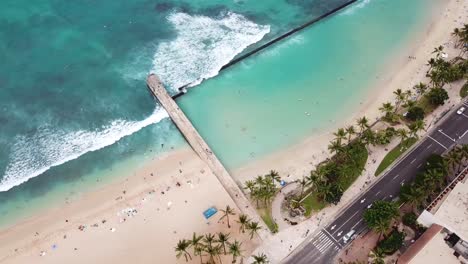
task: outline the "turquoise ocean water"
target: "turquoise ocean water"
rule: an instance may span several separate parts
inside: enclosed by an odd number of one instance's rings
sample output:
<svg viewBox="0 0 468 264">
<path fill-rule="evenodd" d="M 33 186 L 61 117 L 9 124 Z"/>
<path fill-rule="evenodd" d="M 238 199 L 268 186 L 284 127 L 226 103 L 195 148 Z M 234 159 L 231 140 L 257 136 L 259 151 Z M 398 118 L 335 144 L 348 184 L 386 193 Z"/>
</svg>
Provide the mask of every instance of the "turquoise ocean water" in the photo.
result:
<svg viewBox="0 0 468 264">
<path fill-rule="evenodd" d="M 148 72 L 158 73 L 171 91 L 186 83 L 200 84 L 179 100 L 181 106 L 228 168 L 234 168 L 301 139 L 308 134 L 326 129 L 331 120 L 338 120 L 358 106 L 360 97 L 368 91 L 370 82 L 378 72 L 379 67 L 407 43 L 412 32 L 422 29 L 435 0 L 362 0 L 336 15 L 218 74 L 219 69 L 237 55 L 345 2 L 345 0 L 281 0 L 259 1 L 242 0 L 178 1 L 147 0 L 125 1 L 45 1 L 7 0 L 0 3 L 0 195 L 0 224 L 6 224 L 19 217 L 26 217 L 41 208 L 97 187 L 99 182 L 114 179 L 116 170 L 121 174 L 130 173 L 145 160 L 185 143 L 164 112 L 156 106 L 143 83 Z"/>
</svg>

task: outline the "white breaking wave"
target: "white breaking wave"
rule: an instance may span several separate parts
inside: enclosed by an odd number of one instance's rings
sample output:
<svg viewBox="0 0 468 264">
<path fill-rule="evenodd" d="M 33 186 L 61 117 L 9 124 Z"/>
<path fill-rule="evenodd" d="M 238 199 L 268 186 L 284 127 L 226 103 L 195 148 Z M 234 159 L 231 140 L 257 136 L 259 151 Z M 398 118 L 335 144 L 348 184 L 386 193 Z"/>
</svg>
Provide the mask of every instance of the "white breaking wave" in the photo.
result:
<svg viewBox="0 0 468 264">
<path fill-rule="evenodd" d="M 192 86 L 196 85 L 207 79 L 216 76 L 221 68 L 250 45 L 259 41 L 270 31 L 269 25 L 258 25 L 248 20 L 241 15 L 229 12 L 218 19 L 214 19 L 206 16 L 193 16 L 183 13 L 174 13 L 168 16 L 168 19 L 175 28 L 177 32 L 177 36 L 174 40 L 160 44 L 154 56 L 152 72 L 160 76 L 163 82 L 174 90 L 189 83 Z"/>
<path fill-rule="evenodd" d="M 113 144 L 122 138 L 130 135 L 151 124 L 157 123 L 168 116 L 166 111 L 158 108 L 147 118 L 141 121 L 134 121 L 116 120 L 112 122 L 99 131 L 86 131 L 82 130 L 69 133 L 60 130 L 44 128 L 32 137 L 18 136 L 15 141 L 11 149 L 10 156 L 11 157 L 3 178 L 0 183 L 0 192 L 8 190 L 27 181 L 28 180 L 43 173 L 52 167 L 60 165 L 68 161 L 75 159 L 84 154 L 91 151 L 95 151 Z"/>
<path fill-rule="evenodd" d="M 339 14 L 345 15 L 349 15 L 353 14 L 360 9 L 364 8 L 367 4 L 369 4 L 371 0 L 359 0 L 359 1 L 346 8 L 345 9 L 344 11 Z"/>
</svg>

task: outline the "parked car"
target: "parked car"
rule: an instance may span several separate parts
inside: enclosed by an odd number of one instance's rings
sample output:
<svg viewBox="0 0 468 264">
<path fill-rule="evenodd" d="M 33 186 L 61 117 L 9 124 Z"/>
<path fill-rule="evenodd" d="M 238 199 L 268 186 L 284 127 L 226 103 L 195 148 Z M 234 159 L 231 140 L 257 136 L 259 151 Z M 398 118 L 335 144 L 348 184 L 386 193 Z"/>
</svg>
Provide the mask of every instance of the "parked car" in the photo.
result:
<svg viewBox="0 0 468 264">
<path fill-rule="evenodd" d="M 355 230 L 352 230 L 348 232 L 343 238 L 343 242 L 346 243 L 352 238 L 355 233 Z"/>
<path fill-rule="evenodd" d="M 461 107 L 457 112 L 457 114 L 461 115 L 465 110 L 465 107 Z"/>
</svg>

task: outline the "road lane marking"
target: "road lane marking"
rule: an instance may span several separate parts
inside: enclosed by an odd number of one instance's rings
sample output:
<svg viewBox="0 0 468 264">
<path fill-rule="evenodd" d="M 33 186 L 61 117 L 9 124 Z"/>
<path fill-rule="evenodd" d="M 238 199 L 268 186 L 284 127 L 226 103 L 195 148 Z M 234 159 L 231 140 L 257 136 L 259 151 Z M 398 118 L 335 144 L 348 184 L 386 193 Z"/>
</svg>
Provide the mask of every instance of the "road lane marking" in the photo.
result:
<svg viewBox="0 0 468 264">
<path fill-rule="evenodd" d="M 462 113 L 461 115 L 462 115 L 467 118 L 468 118 L 468 116 Z"/>
<path fill-rule="evenodd" d="M 468 130 L 467 130 L 458 138 L 460 139 L 464 137 L 468 132 Z"/>
<path fill-rule="evenodd" d="M 354 225 L 353 226 L 351 229 L 352 230 L 360 223 L 364 220 L 362 218 Z"/>
<path fill-rule="evenodd" d="M 417 168 L 420 168 L 422 165 L 422 163 L 418 165 Z"/>
<path fill-rule="evenodd" d="M 333 236 L 333 235 L 329 233 L 326 229 L 323 229 L 324 232 L 330 236 L 332 240 L 333 240 L 337 243 L 339 244 L 339 243 Z"/>
<path fill-rule="evenodd" d="M 448 135 L 445 133 L 444 133 L 442 129 L 440 129 L 437 131 L 454 142 L 456 142 L 456 140 L 452 138 Z"/>
<path fill-rule="evenodd" d="M 416 158 L 414 159 L 409 163 L 411 164 L 415 162 L 416 160 Z"/>
<path fill-rule="evenodd" d="M 374 196 L 377 196 L 381 191 L 380 189 Z"/>
<path fill-rule="evenodd" d="M 334 234 L 339 230 L 349 221 L 360 211 L 356 211 L 350 218 L 349 217 L 347 221 L 345 221 L 335 232 L 331 233 Z"/>
<path fill-rule="evenodd" d="M 397 175 L 393 177 L 393 180 L 399 177 L 400 175 L 398 173 Z"/>
<path fill-rule="evenodd" d="M 432 143 L 427 147 L 425 148 L 428 149 L 431 147 L 432 147 L 433 144 Z"/>
<path fill-rule="evenodd" d="M 429 135 L 427 136 L 434 141 L 445 149 L 447 149 L 445 150 L 449 149 L 442 144 Z"/>
</svg>

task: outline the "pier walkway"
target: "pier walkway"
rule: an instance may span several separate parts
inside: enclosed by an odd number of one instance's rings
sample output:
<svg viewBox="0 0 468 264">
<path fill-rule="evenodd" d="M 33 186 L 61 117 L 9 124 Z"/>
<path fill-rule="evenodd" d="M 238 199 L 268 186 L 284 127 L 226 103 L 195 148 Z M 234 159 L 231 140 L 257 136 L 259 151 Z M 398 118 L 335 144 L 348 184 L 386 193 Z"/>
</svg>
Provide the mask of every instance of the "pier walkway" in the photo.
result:
<svg viewBox="0 0 468 264">
<path fill-rule="evenodd" d="M 149 89 L 162 105 L 192 148 L 197 154 L 209 167 L 240 210 L 251 219 L 261 224 L 263 228 L 258 233 L 261 239 L 264 240 L 270 236 L 270 234 L 262 220 L 257 213 L 255 209 L 250 203 L 234 180 L 227 171 L 207 144 L 203 139 L 183 112 L 172 98 L 167 92 L 163 85 L 156 75 L 152 74 L 148 76 L 147 83 Z"/>
</svg>

